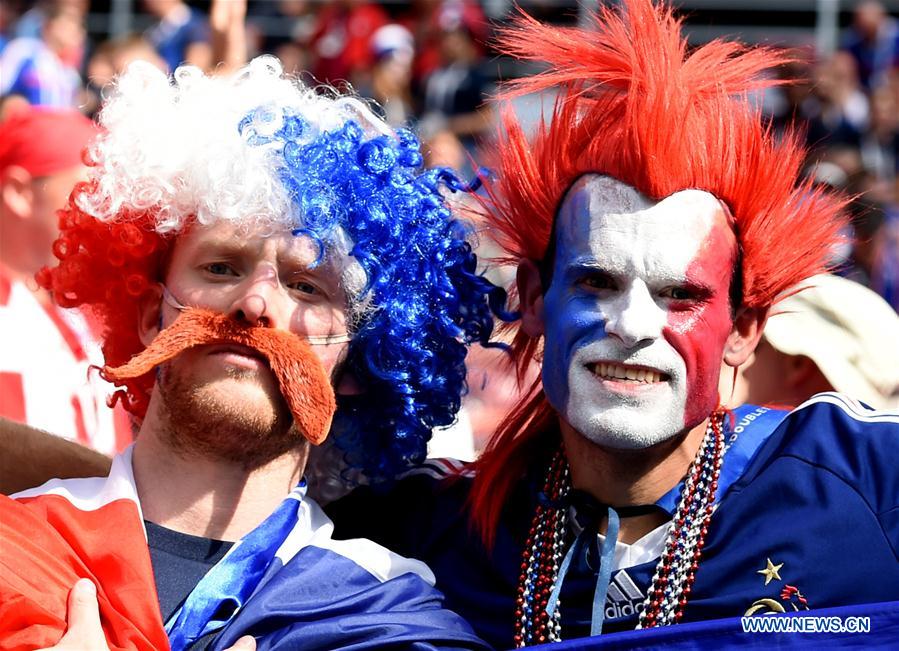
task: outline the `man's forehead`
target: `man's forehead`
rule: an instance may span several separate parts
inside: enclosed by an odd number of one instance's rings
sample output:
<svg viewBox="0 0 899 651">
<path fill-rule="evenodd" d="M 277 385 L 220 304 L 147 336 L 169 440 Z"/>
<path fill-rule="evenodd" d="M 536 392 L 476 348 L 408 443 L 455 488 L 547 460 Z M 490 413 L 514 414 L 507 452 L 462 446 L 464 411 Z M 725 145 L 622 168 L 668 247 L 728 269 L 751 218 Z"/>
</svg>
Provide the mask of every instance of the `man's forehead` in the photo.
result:
<svg viewBox="0 0 899 651">
<path fill-rule="evenodd" d="M 319 252 L 319 248 L 312 238 L 303 234 L 295 234 L 288 228 L 268 222 L 246 222 L 238 223 L 226 220 L 220 220 L 211 224 L 192 224 L 176 240 L 176 246 L 189 251 L 202 251 L 215 248 L 224 249 L 244 249 L 249 250 L 266 246 L 275 246 L 288 250 L 293 258 L 308 259 L 309 264 L 315 260 Z"/>
<path fill-rule="evenodd" d="M 187 259 L 206 256 L 261 255 L 267 250 L 274 248 L 279 259 L 290 266 L 306 268 L 320 278 L 329 278 L 343 285 L 349 295 L 354 296 L 361 293 L 367 276 L 356 258 L 350 255 L 351 240 L 342 230 L 332 238 L 320 244 L 310 236 L 271 222 L 249 222 L 235 223 L 224 219 L 211 224 L 193 224 L 175 239 L 174 256 Z"/>
<path fill-rule="evenodd" d="M 687 189 L 672 194 L 659 201 L 654 201 L 646 197 L 633 187 L 607 176 L 589 174 L 581 177 L 571 188 L 561 204 L 557 224 L 557 234 L 560 240 L 586 245 L 597 230 L 610 230 L 627 235 L 679 234 L 679 240 L 685 236 L 700 241 L 705 240 L 716 225 L 727 225 L 727 213 L 722 202 L 709 192 L 693 189 Z"/>
</svg>

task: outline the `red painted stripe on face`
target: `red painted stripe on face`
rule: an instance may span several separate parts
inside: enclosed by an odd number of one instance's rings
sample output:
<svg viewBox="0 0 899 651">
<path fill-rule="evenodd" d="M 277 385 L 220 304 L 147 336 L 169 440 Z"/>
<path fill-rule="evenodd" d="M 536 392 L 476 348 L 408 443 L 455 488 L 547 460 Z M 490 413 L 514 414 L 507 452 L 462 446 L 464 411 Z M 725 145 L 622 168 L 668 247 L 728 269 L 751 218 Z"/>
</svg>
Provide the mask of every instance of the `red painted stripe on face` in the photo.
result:
<svg viewBox="0 0 899 651">
<path fill-rule="evenodd" d="M 697 256 L 689 265 L 686 271 L 687 284 L 699 289 L 697 295 L 687 300 L 672 300 L 663 336 L 674 347 L 684 360 L 687 376 L 687 393 L 683 426 L 689 430 L 704 421 L 719 404 L 718 386 L 723 350 L 733 324 L 729 294 L 736 252 L 735 236 L 722 215 L 712 228 Z"/>
</svg>

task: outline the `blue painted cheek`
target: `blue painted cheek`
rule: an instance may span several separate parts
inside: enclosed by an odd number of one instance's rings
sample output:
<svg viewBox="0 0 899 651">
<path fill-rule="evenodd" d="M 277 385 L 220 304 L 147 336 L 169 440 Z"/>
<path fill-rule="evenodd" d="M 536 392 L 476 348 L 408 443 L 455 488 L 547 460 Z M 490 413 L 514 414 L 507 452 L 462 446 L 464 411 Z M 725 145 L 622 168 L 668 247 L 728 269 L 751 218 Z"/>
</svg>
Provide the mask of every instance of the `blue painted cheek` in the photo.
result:
<svg viewBox="0 0 899 651">
<path fill-rule="evenodd" d="M 595 297 L 559 292 L 552 285 L 544 300 L 545 342 L 542 375 L 544 389 L 551 404 L 558 410 L 564 410 L 567 405 L 569 396 L 569 369 L 575 353 L 584 346 L 605 338 L 605 321 L 602 317 Z"/>
</svg>

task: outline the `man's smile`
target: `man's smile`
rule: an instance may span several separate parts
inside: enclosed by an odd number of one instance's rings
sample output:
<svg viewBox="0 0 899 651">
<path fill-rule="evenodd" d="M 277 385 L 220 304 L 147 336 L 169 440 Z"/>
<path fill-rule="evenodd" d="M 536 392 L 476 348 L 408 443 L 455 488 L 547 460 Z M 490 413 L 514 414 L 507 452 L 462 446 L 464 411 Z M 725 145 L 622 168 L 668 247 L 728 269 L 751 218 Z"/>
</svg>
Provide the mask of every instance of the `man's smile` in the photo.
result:
<svg viewBox="0 0 899 651">
<path fill-rule="evenodd" d="M 669 375 L 658 370 L 646 367 L 609 362 L 594 362 L 586 365 L 589 370 L 600 379 L 648 385 L 666 382 L 670 379 Z"/>
</svg>

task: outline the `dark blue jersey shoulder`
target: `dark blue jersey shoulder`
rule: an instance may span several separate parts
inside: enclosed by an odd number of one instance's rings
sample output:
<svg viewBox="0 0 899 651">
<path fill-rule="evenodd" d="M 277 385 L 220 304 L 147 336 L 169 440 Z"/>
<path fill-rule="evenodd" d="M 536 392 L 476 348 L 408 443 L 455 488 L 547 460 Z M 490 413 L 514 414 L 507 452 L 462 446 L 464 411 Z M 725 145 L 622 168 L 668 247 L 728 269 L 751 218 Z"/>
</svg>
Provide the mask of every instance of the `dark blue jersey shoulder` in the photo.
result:
<svg viewBox="0 0 899 651">
<path fill-rule="evenodd" d="M 899 470 L 893 458 L 899 442 L 899 414 L 875 411 L 841 395 L 832 393 L 817 395 L 785 417 L 721 500 L 710 524 L 709 535 L 685 620 L 689 621 L 764 612 L 784 612 L 899 599 Z"/>
<path fill-rule="evenodd" d="M 765 612 L 789 611 L 899 600 L 899 471 L 894 460 L 899 444 L 899 415 L 875 411 L 837 394 L 821 394 L 787 415 L 754 408 L 739 409 L 727 433 L 732 444 L 721 473 L 733 473 L 719 497 L 684 621 L 695 621 Z M 515 598 L 523 546 L 536 502 L 538 471 L 520 481 L 502 516 L 494 548 L 488 553 L 471 530 L 465 511 L 471 476 L 449 478 L 428 470 L 404 478 L 385 494 L 365 488 L 330 508 L 339 536 L 367 536 L 404 555 L 424 560 L 434 572 L 449 607 L 466 618 L 480 636 L 498 648 L 512 647 Z M 656 561 L 613 573 L 606 606 L 606 632 L 633 628 Z M 563 636 L 568 639 L 588 634 L 597 566 L 588 559 L 567 576 L 562 593 Z"/>
<path fill-rule="evenodd" d="M 386 491 L 363 487 L 325 508 L 335 524 L 335 538 L 359 537 L 360 533 L 400 554 L 425 561 L 437 577 L 437 586 L 446 596 L 446 606 L 466 619 L 479 636 L 498 649 L 510 648 L 513 634 L 513 613 L 521 555 L 536 497 L 528 482 L 520 482 L 500 524 L 494 549 L 489 553 L 471 528 L 465 507 L 473 476 L 469 473 L 447 472 L 445 460 L 429 460 L 424 466 L 407 474 Z"/>
</svg>

